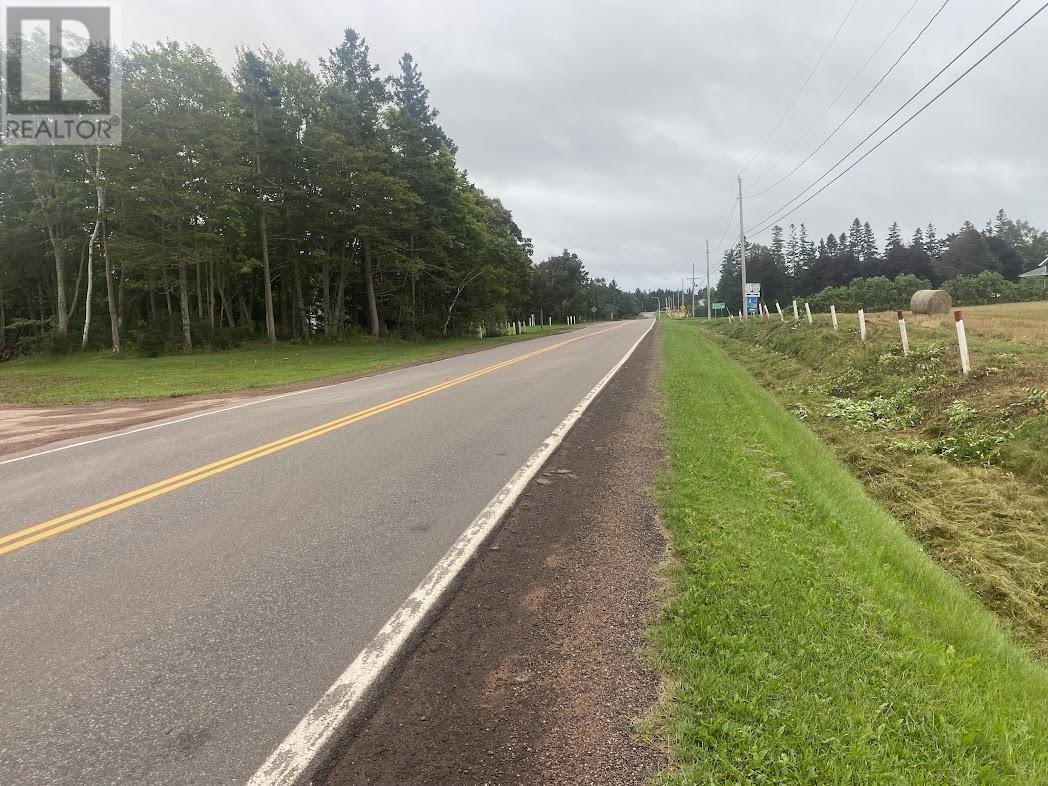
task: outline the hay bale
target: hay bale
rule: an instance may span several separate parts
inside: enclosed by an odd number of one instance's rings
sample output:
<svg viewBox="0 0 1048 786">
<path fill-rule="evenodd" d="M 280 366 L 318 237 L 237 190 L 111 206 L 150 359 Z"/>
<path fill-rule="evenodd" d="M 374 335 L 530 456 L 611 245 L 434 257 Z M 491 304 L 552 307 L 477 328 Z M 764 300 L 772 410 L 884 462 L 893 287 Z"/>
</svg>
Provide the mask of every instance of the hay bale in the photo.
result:
<svg viewBox="0 0 1048 786">
<path fill-rule="evenodd" d="M 911 313 L 928 315 L 935 314 L 948 314 L 952 308 L 952 298 L 946 290 L 919 290 L 911 297 Z"/>
</svg>

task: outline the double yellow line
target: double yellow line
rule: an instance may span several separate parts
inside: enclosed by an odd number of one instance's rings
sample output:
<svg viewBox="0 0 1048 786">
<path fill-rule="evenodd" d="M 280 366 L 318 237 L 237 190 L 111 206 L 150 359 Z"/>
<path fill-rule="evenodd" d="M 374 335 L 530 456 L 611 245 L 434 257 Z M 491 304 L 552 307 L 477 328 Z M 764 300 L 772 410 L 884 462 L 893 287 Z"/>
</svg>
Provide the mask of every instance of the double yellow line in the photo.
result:
<svg viewBox="0 0 1048 786">
<path fill-rule="evenodd" d="M 95 504 L 0 537 L 0 555 L 8 554 L 36 542 L 109 515 L 285 449 L 472 380 L 508 366 L 582 340 L 608 332 L 622 326 L 617 325 L 563 341 L 486 367 L 479 370 L 383 403 L 370 407 L 260 446 L 196 468 Z"/>
</svg>

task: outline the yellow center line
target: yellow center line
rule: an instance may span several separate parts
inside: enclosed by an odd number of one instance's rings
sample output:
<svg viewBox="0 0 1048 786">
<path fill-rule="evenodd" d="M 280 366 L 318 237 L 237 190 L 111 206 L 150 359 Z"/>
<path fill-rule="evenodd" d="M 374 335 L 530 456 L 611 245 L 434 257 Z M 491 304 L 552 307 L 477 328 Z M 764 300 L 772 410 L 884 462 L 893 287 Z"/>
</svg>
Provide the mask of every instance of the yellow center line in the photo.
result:
<svg viewBox="0 0 1048 786">
<path fill-rule="evenodd" d="M 541 354 L 617 329 L 623 325 L 611 327 L 558 342 L 549 346 L 502 361 L 470 373 L 315 426 L 305 430 L 156 482 L 4 536 L 0 537 L 0 555 L 7 554 L 39 541 L 229 470 L 431 395 L 448 389 Z"/>
</svg>

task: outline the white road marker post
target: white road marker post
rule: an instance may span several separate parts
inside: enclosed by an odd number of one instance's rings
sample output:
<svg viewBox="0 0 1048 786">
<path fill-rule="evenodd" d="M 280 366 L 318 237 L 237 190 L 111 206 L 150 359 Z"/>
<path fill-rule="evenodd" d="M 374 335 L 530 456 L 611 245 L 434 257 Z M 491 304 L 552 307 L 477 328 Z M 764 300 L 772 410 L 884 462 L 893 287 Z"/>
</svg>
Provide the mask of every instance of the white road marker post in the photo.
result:
<svg viewBox="0 0 1048 786">
<path fill-rule="evenodd" d="M 794 298 L 792 305 L 795 321 L 799 321 L 799 316 L 797 302 Z"/>
<path fill-rule="evenodd" d="M 966 335 L 966 330 L 961 311 L 956 309 L 955 314 L 955 319 L 958 341 L 962 370 L 965 375 L 969 374 L 971 370 L 969 353 Z"/>
<path fill-rule="evenodd" d="M 549 319 L 549 326 L 552 327 L 553 323 L 553 319 L 551 315 L 548 319 Z"/>
<path fill-rule="evenodd" d="M 728 310 L 728 314 L 729 320 L 733 325 L 734 323 L 734 317 L 730 311 L 731 310 Z"/>
<path fill-rule="evenodd" d="M 862 342 L 866 342 L 866 327 L 864 307 L 860 304 L 858 311 L 858 316 L 860 336 Z"/>
<path fill-rule="evenodd" d="M 899 324 L 902 348 L 904 357 L 908 357 L 909 353 L 909 347 L 907 330 L 902 310 L 897 310 L 897 316 Z"/>
<path fill-rule="evenodd" d="M 835 304 L 831 302 L 830 307 L 831 319 L 834 331 L 836 332 L 838 329 L 838 320 L 836 311 Z"/>
<path fill-rule="evenodd" d="M 780 305 L 778 301 L 776 299 L 775 303 L 777 310 L 778 314 L 780 317 L 780 321 L 784 321 L 784 315 Z"/>
<path fill-rule="evenodd" d="M 804 306 L 805 307 L 806 317 L 809 325 L 813 325 L 813 319 L 809 304 L 806 300 Z"/>
</svg>

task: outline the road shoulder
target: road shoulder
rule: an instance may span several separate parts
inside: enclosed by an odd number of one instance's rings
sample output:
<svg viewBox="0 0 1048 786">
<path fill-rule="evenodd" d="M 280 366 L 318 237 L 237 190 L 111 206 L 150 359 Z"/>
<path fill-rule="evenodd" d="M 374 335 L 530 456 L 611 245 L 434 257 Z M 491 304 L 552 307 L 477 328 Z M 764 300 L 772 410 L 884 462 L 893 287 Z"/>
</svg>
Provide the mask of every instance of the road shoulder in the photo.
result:
<svg viewBox="0 0 1048 786">
<path fill-rule="evenodd" d="M 666 548 L 651 490 L 663 456 L 655 388 L 659 358 L 655 335 L 648 336 L 563 442 L 470 569 L 449 605 L 395 674 L 381 703 L 331 762 L 328 784 L 454 783 L 459 784 L 642 784 L 665 765 L 665 755 L 637 739 L 636 723 L 657 701 L 661 682 L 642 662 L 643 629 L 656 609 L 657 569 Z"/>
</svg>

